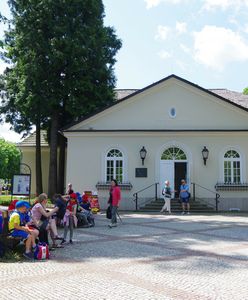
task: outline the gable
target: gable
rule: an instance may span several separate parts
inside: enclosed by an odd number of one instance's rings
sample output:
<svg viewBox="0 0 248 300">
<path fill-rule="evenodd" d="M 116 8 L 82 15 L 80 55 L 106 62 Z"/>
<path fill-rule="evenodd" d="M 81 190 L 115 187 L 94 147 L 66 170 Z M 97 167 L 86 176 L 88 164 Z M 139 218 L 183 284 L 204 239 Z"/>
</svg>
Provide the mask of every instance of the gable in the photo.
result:
<svg viewBox="0 0 248 300">
<path fill-rule="evenodd" d="M 197 86 L 174 76 L 170 76 L 167 80 L 163 80 L 130 96 L 126 99 L 95 115 L 71 127 L 65 131 L 96 130 L 244 130 L 248 129 L 248 118 L 247 111 L 225 99 L 220 97 Z M 174 108 L 176 116 L 172 117 L 170 113 Z"/>
</svg>

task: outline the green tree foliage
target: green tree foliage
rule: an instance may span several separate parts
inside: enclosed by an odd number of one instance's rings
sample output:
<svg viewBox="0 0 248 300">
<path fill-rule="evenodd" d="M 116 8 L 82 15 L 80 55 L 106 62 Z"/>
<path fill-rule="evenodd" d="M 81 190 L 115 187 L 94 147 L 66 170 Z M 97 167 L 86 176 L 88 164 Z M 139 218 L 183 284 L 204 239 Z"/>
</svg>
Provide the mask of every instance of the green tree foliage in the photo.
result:
<svg viewBox="0 0 248 300">
<path fill-rule="evenodd" d="M 5 179 L 11 179 L 14 174 L 18 174 L 20 170 L 20 160 L 21 154 L 19 150 L 16 146 L 15 144 L 8 142 L 3 139 L 0 139 L 0 178 Z"/>
<path fill-rule="evenodd" d="M 243 93 L 244 95 L 248 95 L 248 87 L 247 87 L 243 89 Z"/>
<path fill-rule="evenodd" d="M 114 98 L 115 77 L 113 71 L 113 67 L 116 61 L 115 56 L 121 46 L 121 42 L 116 36 L 113 28 L 104 26 L 103 20 L 104 16 L 104 7 L 101 0 L 19 0 L 8 0 L 13 17 L 12 25 L 5 36 L 5 51 L 3 55 L 5 60 L 10 62 L 11 66 L 6 70 L 3 80 L 6 92 L 1 110 L 7 121 L 11 123 L 16 131 L 29 131 L 31 125 L 35 124 L 39 128 L 47 128 L 50 139 L 50 156 L 49 191 L 50 195 L 57 191 L 57 155 L 58 139 L 57 132 L 61 127 L 83 115 L 88 114 L 113 102 Z"/>
</svg>

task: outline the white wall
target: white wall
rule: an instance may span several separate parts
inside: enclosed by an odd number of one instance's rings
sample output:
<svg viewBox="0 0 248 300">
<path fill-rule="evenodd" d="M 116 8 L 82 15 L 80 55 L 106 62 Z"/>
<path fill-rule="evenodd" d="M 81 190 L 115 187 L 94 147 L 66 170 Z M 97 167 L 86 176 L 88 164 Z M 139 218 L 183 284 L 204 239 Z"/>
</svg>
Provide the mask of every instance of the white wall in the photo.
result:
<svg viewBox="0 0 248 300">
<path fill-rule="evenodd" d="M 239 148 L 243 155 L 243 181 L 247 183 L 247 159 L 246 155 L 248 147 L 248 133 L 193 133 L 189 132 L 175 133 L 132 133 L 107 133 L 78 133 L 68 137 L 68 153 L 67 176 L 67 182 L 72 182 L 75 190 L 81 192 L 85 190 L 96 190 L 95 184 L 100 181 L 104 181 L 103 175 L 104 163 L 104 155 L 109 147 L 125 149 L 127 173 L 127 177 L 125 181 L 129 181 L 133 186 L 132 191 L 123 191 L 123 201 L 122 206 L 132 208 L 135 204 L 131 201 L 133 193 L 151 184 L 159 181 L 159 164 L 160 156 L 166 146 L 174 144 L 178 146 L 186 147 L 190 157 L 189 163 L 190 171 L 190 181 L 195 182 L 213 191 L 216 183 L 221 180 L 222 170 L 222 164 L 220 164 L 220 156 L 227 147 L 234 148 Z M 144 166 L 148 169 L 148 178 L 135 178 L 135 168 L 143 166 L 139 155 L 139 151 L 143 145 L 147 150 L 147 155 Z M 244 198 L 244 192 L 225 192 L 225 198 Z M 205 145 L 209 150 L 209 158 L 205 167 L 203 163 L 201 151 Z M 142 197 L 149 197 L 154 195 L 153 188 L 143 193 Z M 107 200 L 108 196 L 105 191 L 99 191 L 100 198 Z M 202 190 L 198 196 L 205 197 L 209 197 L 209 192 Z M 220 192 L 221 196 L 224 193 Z"/>
</svg>

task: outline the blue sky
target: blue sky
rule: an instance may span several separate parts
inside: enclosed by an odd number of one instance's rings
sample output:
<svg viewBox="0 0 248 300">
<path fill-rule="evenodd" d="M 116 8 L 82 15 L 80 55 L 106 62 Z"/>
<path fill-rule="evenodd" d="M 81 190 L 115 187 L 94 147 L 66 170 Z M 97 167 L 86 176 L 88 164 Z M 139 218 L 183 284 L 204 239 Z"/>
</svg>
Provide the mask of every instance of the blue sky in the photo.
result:
<svg viewBox="0 0 248 300">
<path fill-rule="evenodd" d="M 115 72 L 117 79 L 117 88 L 142 88 L 173 73 L 205 88 L 225 88 L 241 92 L 248 84 L 247 70 L 248 66 L 248 0 L 103 0 L 105 7 L 105 24 L 114 27 L 118 36 L 122 41 L 123 45 L 117 56 L 117 62 L 115 66 Z M 0 0 L 0 12 L 7 13 L 6 0 Z M 5 67 L 0 64 L 0 73 Z M 0 135 L 4 136 L 1 128 Z"/>
</svg>

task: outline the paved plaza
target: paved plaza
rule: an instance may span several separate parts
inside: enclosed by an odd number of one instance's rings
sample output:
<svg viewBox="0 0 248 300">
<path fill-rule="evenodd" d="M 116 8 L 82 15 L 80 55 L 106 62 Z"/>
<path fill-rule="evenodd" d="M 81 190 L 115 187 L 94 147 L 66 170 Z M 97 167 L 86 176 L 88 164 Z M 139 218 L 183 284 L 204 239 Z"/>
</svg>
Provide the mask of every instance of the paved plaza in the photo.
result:
<svg viewBox="0 0 248 300">
<path fill-rule="evenodd" d="M 208 300 L 213 299 L 244 300 L 248 299 L 248 216 L 222 215 L 174 215 L 121 213 L 123 224 L 111 229 L 107 227 L 108 221 L 105 216 L 100 214 L 96 216 L 96 226 L 92 228 L 79 228 L 74 231 L 74 244 L 52 252 L 52 257 L 49 261 L 41 262 L 0 263 L 0 299 L 100 299 L 140 299 L 144 300 L 167 299 L 193 300 L 198 299 Z"/>
</svg>

